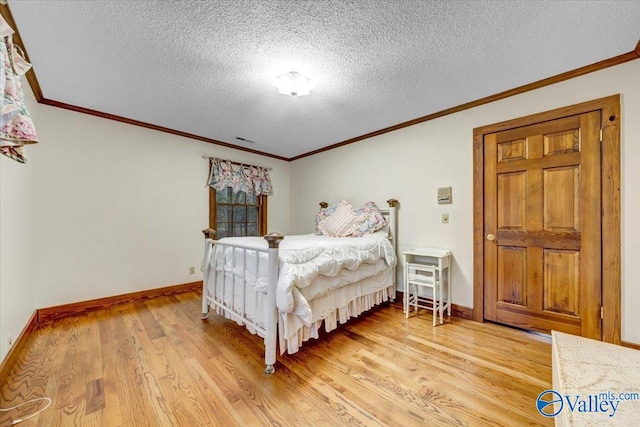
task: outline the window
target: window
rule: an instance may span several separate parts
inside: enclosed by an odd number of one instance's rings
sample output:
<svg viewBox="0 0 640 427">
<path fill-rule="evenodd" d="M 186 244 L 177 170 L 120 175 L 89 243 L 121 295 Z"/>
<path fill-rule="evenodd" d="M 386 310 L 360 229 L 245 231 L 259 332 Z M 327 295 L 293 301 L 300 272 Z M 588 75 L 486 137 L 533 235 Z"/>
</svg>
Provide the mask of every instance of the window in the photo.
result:
<svg viewBox="0 0 640 427">
<path fill-rule="evenodd" d="M 217 231 L 216 238 L 266 235 L 267 219 L 267 196 L 274 194 L 269 173 L 270 168 L 244 164 L 209 156 L 210 166 L 208 184 L 210 188 L 210 215 L 209 226 Z"/>
<path fill-rule="evenodd" d="M 258 236 L 266 235 L 267 214 L 267 196 L 256 196 L 253 194 L 248 194 L 242 191 L 235 192 L 229 187 L 222 190 L 214 190 L 210 187 L 210 227 L 216 230 L 216 240 L 225 237 Z"/>
</svg>

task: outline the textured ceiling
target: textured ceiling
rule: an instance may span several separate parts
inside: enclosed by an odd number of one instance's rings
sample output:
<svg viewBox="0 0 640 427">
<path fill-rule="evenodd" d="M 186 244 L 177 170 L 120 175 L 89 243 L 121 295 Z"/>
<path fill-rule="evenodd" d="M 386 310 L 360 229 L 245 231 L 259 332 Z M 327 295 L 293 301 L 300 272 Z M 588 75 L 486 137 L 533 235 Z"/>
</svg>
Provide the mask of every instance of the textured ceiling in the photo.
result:
<svg viewBox="0 0 640 427">
<path fill-rule="evenodd" d="M 289 159 L 317 149 L 632 51 L 640 39 L 640 1 L 295 1 L 253 0 L 235 1 L 8 1 L 45 98 L 206 137 Z M 313 79 L 316 85 L 310 96 L 294 98 L 278 94 L 272 83 L 275 76 L 293 69 Z M 254 144 L 238 141 L 236 137 L 254 140 Z"/>
</svg>

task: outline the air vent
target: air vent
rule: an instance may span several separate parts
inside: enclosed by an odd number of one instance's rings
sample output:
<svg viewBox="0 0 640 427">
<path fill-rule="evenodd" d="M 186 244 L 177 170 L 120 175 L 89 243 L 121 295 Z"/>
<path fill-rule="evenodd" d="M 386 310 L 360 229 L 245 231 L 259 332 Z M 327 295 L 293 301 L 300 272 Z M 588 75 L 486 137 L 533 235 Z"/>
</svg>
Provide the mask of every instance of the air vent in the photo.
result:
<svg viewBox="0 0 640 427">
<path fill-rule="evenodd" d="M 255 143 L 255 141 L 251 140 L 241 137 L 237 136 L 236 139 L 244 142 L 251 143 Z"/>
</svg>

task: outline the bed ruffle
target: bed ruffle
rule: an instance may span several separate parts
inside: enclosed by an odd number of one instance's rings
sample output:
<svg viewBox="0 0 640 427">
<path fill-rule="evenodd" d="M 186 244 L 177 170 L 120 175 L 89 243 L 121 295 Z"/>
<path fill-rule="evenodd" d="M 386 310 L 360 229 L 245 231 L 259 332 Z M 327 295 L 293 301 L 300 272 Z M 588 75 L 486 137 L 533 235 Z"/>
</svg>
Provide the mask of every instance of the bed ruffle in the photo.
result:
<svg viewBox="0 0 640 427">
<path fill-rule="evenodd" d="M 344 324 L 351 318 L 359 315 L 382 303 L 395 298 L 395 288 L 392 278 L 393 269 L 389 269 L 381 274 L 336 290 L 325 298 L 321 298 L 311 301 L 312 311 L 314 319 L 308 326 L 301 323 L 297 317 L 287 313 L 279 314 L 278 331 L 280 354 L 288 353 L 293 354 L 299 350 L 303 343 L 313 338 L 319 338 L 319 332 L 323 321 L 325 331 L 330 332 L 336 329 L 339 324 Z M 332 304 L 331 300 L 338 303 Z"/>
</svg>

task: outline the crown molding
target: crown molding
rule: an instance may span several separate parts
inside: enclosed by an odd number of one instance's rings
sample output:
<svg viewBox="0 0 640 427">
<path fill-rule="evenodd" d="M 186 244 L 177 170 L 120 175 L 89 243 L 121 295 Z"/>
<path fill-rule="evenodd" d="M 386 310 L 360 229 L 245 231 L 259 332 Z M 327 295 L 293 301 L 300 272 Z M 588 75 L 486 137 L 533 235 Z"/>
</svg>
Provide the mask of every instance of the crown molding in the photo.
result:
<svg viewBox="0 0 640 427">
<path fill-rule="evenodd" d="M 226 147 L 267 157 L 290 162 L 364 140 L 387 133 L 486 104 L 564 81 L 640 58 L 640 39 L 634 50 L 608 59 L 518 87 L 417 118 L 365 134 L 289 158 L 268 153 L 189 133 L 119 116 L 61 102 L 45 98 L 37 79 L 34 68 L 30 69 L 27 74 L 28 81 L 38 103 L 133 125 Z M 0 12 L 7 22 L 15 30 L 14 41 L 23 48 L 26 58 L 30 63 L 28 54 L 8 5 L 0 5 Z"/>
<path fill-rule="evenodd" d="M 217 140 L 153 124 L 112 114 L 86 108 L 44 98 L 38 102 L 42 104 L 77 112 L 141 127 L 158 131 L 205 142 L 225 147 L 239 150 L 263 156 L 285 161 L 290 160 L 285 157 L 263 152 L 253 149 L 243 147 Z"/>
<path fill-rule="evenodd" d="M 554 84 L 620 64 L 640 58 L 640 41 L 634 51 L 633 51 L 563 73 L 525 85 L 453 107 L 389 127 L 366 134 L 325 147 L 297 156 L 290 158 L 289 161 L 293 161 L 337 148 L 383 134 L 452 114 L 520 94 Z"/>
</svg>

